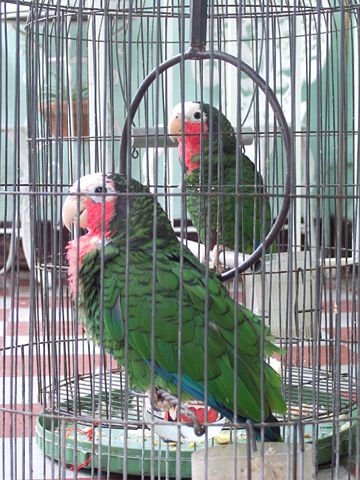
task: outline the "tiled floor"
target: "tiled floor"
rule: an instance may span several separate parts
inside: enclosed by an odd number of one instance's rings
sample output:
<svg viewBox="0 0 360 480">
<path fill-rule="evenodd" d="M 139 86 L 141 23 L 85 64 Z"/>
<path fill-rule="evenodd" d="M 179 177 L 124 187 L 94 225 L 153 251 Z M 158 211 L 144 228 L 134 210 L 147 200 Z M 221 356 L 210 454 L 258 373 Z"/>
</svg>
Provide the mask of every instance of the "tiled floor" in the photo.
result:
<svg viewBox="0 0 360 480">
<path fill-rule="evenodd" d="M 5 479 L 32 478 L 36 480 L 47 478 L 73 478 L 73 472 L 69 469 L 59 473 L 59 466 L 46 459 L 34 440 L 34 429 L 35 415 L 31 424 L 28 417 L 14 412 L 41 412 L 41 407 L 38 396 L 38 380 L 46 377 L 39 377 L 36 360 L 47 368 L 41 370 L 43 375 L 47 376 L 53 365 L 48 361 L 52 351 L 43 348 L 42 343 L 44 333 L 64 339 L 72 331 L 66 315 L 68 305 L 64 300 L 64 308 L 60 309 L 58 299 L 53 312 L 55 319 L 61 310 L 63 318 L 60 323 L 52 322 L 50 304 L 50 318 L 41 318 L 43 310 L 39 307 L 37 311 L 40 320 L 36 322 L 30 315 L 29 274 L 25 270 L 17 278 L 17 288 L 13 299 L 11 293 L 11 275 L 6 276 L 6 290 L 1 284 L 0 291 L 3 299 L 0 305 L 0 382 L 0 432 L 0 477 Z M 351 285 L 344 280 L 342 286 L 342 299 L 338 308 L 329 297 L 323 303 L 323 313 L 321 329 L 322 338 L 331 340 L 332 332 L 329 325 L 329 318 L 333 319 L 337 309 L 341 311 L 341 326 L 340 331 L 342 343 L 340 351 L 342 372 L 348 371 L 349 365 L 354 367 L 359 360 L 358 345 L 358 305 L 353 300 Z M 319 472 L 319 479 L 323 480 L 332 478 L 332 470 L 329 466 Z M 321 364 L 325 365 L 329 360 L 329 347 L 325 346 L 321 355 Z M 349 478 L 346 468 L 340 467 L 338 479 Z M 78 473 L 78 478 L 91 478 L 89 471 L 84 469 Z M 47 319 L 49 323 L 43 331 L 36 329 L 35 324 L 45 325 Z M 334 296 L 334 288 L 329 287 L 328 292 Z M 304 365 L 308 366 L 306 359 L 311 359 L 311 355 L 306 355 Z M 82 371 L 86 371 L 88 363 L 84 362 Z M 122 478 L 118 475 L 110 475 L 111 479 Z M 79 336 L 83 335 L 83 328 L 79 326 Z M 32 431 L 32 444 L 31 451 L 29 436 Z M 82 351 L 77 362 L 82 363 Z M 62 367 L 57 374 L 63 375 Z M 99 355 L 97 348 L 94 354 Z M 305 350 L 311 348 L 304 346 Z M 33 337 L 28 337 L 33 332 Z M 61 366 L 61 361 L 56 363 Z M 85 358 L 87 353 L 83 351 Z"/>
</svg>

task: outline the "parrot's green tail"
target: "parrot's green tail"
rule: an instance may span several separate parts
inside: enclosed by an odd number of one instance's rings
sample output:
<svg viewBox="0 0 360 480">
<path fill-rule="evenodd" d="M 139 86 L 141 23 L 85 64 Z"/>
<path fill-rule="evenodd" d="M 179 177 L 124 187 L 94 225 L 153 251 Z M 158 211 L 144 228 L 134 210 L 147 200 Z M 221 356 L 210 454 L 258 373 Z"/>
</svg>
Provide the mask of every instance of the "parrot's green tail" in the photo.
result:
<svg viewBox="0 0 360 480">
<path fill-rule="evenodd" d="M 282 438 L 280 432 L 280 428 L 277 424 L 273 426 L 265 426 L 264 431 L 264 440 L 268 442 L 282 442 Z M 214 408 L 231 421 L 234 422 L 234 417 L 232 412 L 226 408 L 223 407 L 219 404 L 218 404 L 212 408 Z M 264 423 L 278 423 L 278 421 L 274 415 L 271 412 L 266 419 Z M 261 428 L 254 426 L 256 440 L 261 440 Z M 237 421 L 240 423 L 245 423 L 249 419 L 239 416 L 238 415 Z"/>
</svg>

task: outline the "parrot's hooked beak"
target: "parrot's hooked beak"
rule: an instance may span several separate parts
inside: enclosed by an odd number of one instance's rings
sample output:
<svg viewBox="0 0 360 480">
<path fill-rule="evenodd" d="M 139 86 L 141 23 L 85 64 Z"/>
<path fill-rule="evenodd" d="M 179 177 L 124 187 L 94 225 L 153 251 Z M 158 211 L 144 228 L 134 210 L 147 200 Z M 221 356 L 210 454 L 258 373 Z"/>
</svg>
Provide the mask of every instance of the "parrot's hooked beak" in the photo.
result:
<svg viewBox="0 0 360 480">
<path fill-rule="evenodd" d="M 169 131 L 170 139 L 175 143 L 177 139 L 181 136 L 182 130 L 182 125 L 181 114 L 175 113 L 170 120 L 169 125 Z"/>
<path fill-rule="evenodd" d="M 69 231 L 71 231 L 71 225 L 77 223 L 77 219 L 79 216 L 79 224 L 81 228 L 87 228 L 87 211 L 85 203 L 82 196 L 78 200 L 78 196 L 74 195 L 69 195 L 66 199 L 63 205 L 62 212 L 62 219 L 64 224 Z"/>
</svg>

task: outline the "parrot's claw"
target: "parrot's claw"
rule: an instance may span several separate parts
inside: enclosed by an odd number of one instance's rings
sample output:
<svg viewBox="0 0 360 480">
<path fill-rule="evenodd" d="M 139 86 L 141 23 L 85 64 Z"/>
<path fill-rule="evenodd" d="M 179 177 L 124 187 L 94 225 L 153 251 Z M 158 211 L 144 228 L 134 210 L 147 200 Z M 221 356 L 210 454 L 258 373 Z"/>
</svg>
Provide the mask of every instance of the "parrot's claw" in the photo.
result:
<svg viewBox="0 0 360 480">
<path fill-rule="evenodd" d="M 196 436 L 200 437 L 205 434 L 205 428 L 203 424 L 196 422 L 198 423 L 194 423 L 193 428 L 196 435 Z"/>
<path fill-rule="evenodd" d="M 216 244 L 210 252 L 209 259 L 209 263 L 210 269 L 215 269 L 218 273 L 222 273 L 225 269 L 224 265 L 224 261 L 225 259 L 223 257 L 223 262 L 220 263 L 219 258 L 220 258 L 220 254 L 226 250 L 224 246 L 224 245 L 219 244 L 219 245 Z M 200 257 L 200 262 L 204 265 L 206 265 L 206 252 L 204 248 L 203 251 Z"/>
<path fill-rule="evenodd" d="M 153 405 L 155 409 L 162 411 L 169 411 L 174 405 L 173 403 L 167 394 L 163 389 L 159 387 L 155 387 L 153 394 L 153 396 L 151 390 L 147 391 L 148 396 Z"/>
<path fill-rule="evenodd" d="M 215 269 L 218 273 L 222 273 L 225 269 L 226 268 L 225 263 L 225 256 L 223 253 L 223 260 L 224 261 L 220 262 L 220 256 L 223 251 L 224 253 L 226 249 L 224 245 L 220 244 L 216 244 L 213 248 L 210 253 L 210 264 L 211 268 Z"/>
<path fill-rule="evenodd" d="M 152 403 L 154 408 L 159 410 L 168 412 L 172 420 L 176 422 L 178 415 L 178 403 L 177 398 L 172 395 L 160 387 L 155 387 L 153 396 L 150 389 L 147 393 Z M 197 417 L 193 411 L 189 409 L 186 405 L 181 403 L 180 406 L 180 411 L 185 413 L 188 418 L 192 420 L 193 426 L 194 431 L 197 436 L 202 436 L 205 432 L 205 427 L 199 421 Z M 174 412 L 172 416 L 170 412 Z"/>
</svg>

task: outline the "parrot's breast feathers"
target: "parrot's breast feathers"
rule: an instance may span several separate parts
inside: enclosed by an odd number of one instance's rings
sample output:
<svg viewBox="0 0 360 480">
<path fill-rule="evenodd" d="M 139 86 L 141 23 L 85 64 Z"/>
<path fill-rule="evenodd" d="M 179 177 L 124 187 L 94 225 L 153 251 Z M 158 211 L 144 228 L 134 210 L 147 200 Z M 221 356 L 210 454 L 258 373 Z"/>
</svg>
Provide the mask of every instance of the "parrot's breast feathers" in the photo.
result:
<svg viewBox="0 0 360 480">
<path fill-rule="evenodd" d="M 185 164 L 187 168 L 187 173 L 190 174 L 194 170 L 198 169 L 200 165 L 200 161 L 193 161 L 193 157 L 200 155 L 201 145 L 201 129 L 203 129 L 203 142 L 207 141 L 206 140 L 206 133 L 207 129 L 205 121 L 202 126 L 198 123 L 185 122 L 185 135 L 184 148 Z M 178 138 L 179 146 L 179 155 L 181 161 L 182 159 L 182 150 L 183 146 L 181 137 Z"/>
<path fill-rule="evenodd" d="M 79 240 L 75 239 L 69 242 L 67 246 L 67 258 L 69 266 L 68 269 L 68 276 L 70 289 L 72 294 L 75 295 L 76 291 L 76 287 L 77 271 L 80 267 L 83 259 L 86 254 L 93 250 L 97 248 L 97 244 L 96 240 L 98 237 L 91 234 L 87 234 L 80 237 Z"/>
<path fill-rule="evenodd" d="M 77 270 L 80 269 L 84 256 L 92 251 L 96 249 L 100 249 L 104 239 L 108 239 L 112 234 L 110 224 L 115 212 L 115 207 L 116 197 L 106 199 L 104 210 L 105 216 L 103 223 L 102 220 L 103 207 L 102 202 L 95 202 L 89 198 L 85 198 L 85 202 L 87 213 L 87 225 L 88 233 L 80 237 L 69 242 L 67 246 L 67 258 L 69 265 L 68 275 L 70 288 L 73 295 L 75 295 L 76 289 Z M 104 228 L 104 232 L 102 236 L 102 228 Z"/>
</svg>

